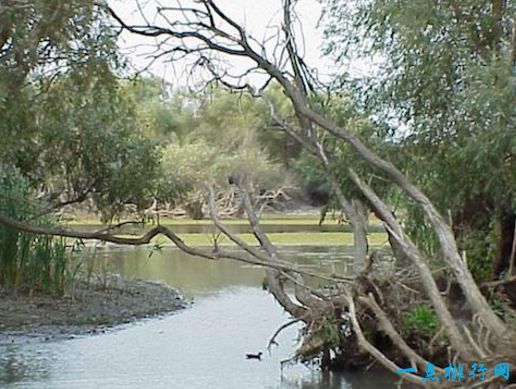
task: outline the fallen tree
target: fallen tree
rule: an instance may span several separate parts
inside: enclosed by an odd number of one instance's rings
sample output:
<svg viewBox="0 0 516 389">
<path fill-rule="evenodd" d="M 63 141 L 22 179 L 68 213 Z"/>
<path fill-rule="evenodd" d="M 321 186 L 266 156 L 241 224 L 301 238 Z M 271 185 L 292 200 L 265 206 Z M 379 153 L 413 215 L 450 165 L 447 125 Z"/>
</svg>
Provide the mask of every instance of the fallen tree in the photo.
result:
<svg viewBox="0 0 516 389">
<path fill-rule="evenodd" d="M 158 233 L 166 236 L 180 249 L 190 254 L 212 260 L 224 258 L 265 266 L 268 290 L 293 318 L 280 329 L 299 321 L 304 323 L 303 343 L 292 360 L 304 360 L 321 356 L 323 368 L 339 364 L 366 363 L 372 359 L 391 371 L 396 372 L 408 365 L 415 368 L 414 372 L 403 374 L 403 379 L 414 385 L 442 387 L 442 385 L 421 380 L 431 363 L 437 364 L 436 375 L 444 372 L 448 363 L 484 363 L 487 367 L 500 362 L 516 365 L 516 335 L 510 323 L 501 319 L 489 305 L 459 252 L 451 226 L 426 195 L 395 166 L 381 157 L 350 130 L 339 126 L 315 109 L 310 100 L 316 89 L 317 81 L 297 50 L 292 24 L 294 1 L 284 0 L 282 24 L 274 38 L 277 42 L 272 55 L 268 55 L 266 44 L 255 39 L 239 24 L 210 0 L 200 0 L 186 6 L 156 8 L 156 17 L 145 17 L 156 22 L 132 25 L 120 18 L 114 10 L 108 9 L 115 21 L 124 29 L 134 34 L 157 39 L 167 45 L 158 47 L 160 57 L 168 55 L 172 60 L 191 56 L 210 75 L 208 82 L 218 82 L 234 90 L 243 91 L 267 100 L 273 121 L 319 159 L 332 183 L 332 187 L 343 211 L 353 228 L 355 239 L 354 262 L 357 266 L 355 276 L 349 277 L 307 271 L 283 260 L 262 229 L 244 180 L 238 177 L 232 179 L 240 195 L 251 227 L 261 249 L 246 244 L 221 223 L 217 214 L 213 189 L 208 185 L 208 201 L 211 217 L 217 228 L 244 251 L 240 255 L 217 248 L 210 252 L 187 246 L 171 229 L 158 225 L 141 237 L 133 238 L 119 237 L 109 229 L 91 233 L 33 227 L 0 214 L 0 223 L 25 232 L 83 239 L 96 239 L 119 244 L 137 245 L 148 244 Z M 336 180 L 334 158 L 322 139 L 326 134 L 347 143 L 370 168 L 383 174 L 419 207 L 438 238 L 443 269 L 439 271 L 432 267 L 432 260 L 410 238 L 388 205 L 354 168 L 346 168 L 345 173 L 361 195 L 361 200 L 347 197 Z M 432 337 L 418 342 L 400 330 L 406 308 L 427 304 L 437 317 L 438 327 Z M 383 272 L 379 253 L 370 248 L 367 241 L 364 206 L 372 211 L 382 222 L 387 232 L 395 262 L 393 272 Z M 277 109 L 264 93 L 271 81 L 278 83 L 291 103 L 298 121 L 295 127 L 276 113 Z M 223 65 L 223 59 L 245 58 L 253 64 L 241 75 L 230 74 Z M 245 77 L 254 71 L 268 76 L 260 89 L 245 83 Z M 492 377 L 481 384 L 496 387 L 508 383 L 500 377 Z M 450 386 L 472 386 L 475 376 L 456 382 L 449 382 Z M 451 287 L 443 289 L 440 284 L 443 279 L 459 288 L 454 298 L 450 294 Z M 311 277 L 323 280 L 324 287 L 314 288 L 306 281 Z M 295 300 L 285 290 L 291 284 L 295 291 Z M 371 339 L 370 333 L 383 335 L 382 341 Z M 458 312 L 458 305 L 468 308 Z M 269 342 L 275 343 L 276 333 Z"/>
</svg>

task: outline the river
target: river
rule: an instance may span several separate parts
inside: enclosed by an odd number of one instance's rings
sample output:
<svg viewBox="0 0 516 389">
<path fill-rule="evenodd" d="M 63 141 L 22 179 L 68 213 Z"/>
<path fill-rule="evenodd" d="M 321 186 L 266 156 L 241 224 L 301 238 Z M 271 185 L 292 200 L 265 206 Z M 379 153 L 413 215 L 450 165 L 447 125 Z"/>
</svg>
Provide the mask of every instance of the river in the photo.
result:
<svg viewBox="0 0 516 389">
<path fill-rule="evenodd" d="M 229 261 L 207 261 L 187 256 L 171 246 L 155 252 L 147 248 L 108 248 L 99 249 L 97 253 L 102 269 L 121 273 L 125 276 L 163 281 L 181 290 L 184 296 L 194 302 L 189 308 L 160 318 L 150 319 L 119 327 L 102 334 L 48 342 L 31 342 L 0 345 L 0 388 L 142 388 L 229 389 L 251 388 L 290 389 L 395 388 L 396 377 L 377 371 L 323 374 L 314 366 L 297 365 L 281 367 L 281 361 L 291 356 L 297 344 L 298 327 L 291 326 L 277 338 L 279 345 L 268 352 L 266 348 L 267 341 L 277 328 L 290 318 L 261 286 L 264 275 L 263 269 Z M 324 268 L 344 274 L 348 268 L 349 248 L 342 247 L 297 247 L 279 248 L 286 257 L 297 261 L 307 267 Z M 263 351 L 262 360 L 246 360 L 244 354 Z M 15 361 L 16 369 L 12 369 L 5 361 Z"/>
</svg>

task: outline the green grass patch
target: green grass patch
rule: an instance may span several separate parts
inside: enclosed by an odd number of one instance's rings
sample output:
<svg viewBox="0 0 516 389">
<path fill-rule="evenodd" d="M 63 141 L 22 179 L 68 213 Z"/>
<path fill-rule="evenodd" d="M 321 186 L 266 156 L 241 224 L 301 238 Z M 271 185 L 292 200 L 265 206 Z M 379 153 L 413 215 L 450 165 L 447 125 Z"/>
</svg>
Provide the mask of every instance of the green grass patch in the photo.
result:
<svg viewBox="0 0 516 389">
<path fill-rule="evenodd" d="M 349 246 L 353 245 L 353 234 L 349 233 L 332 232 L 328 233 L 272 233 L 268 234 L 273 244 L 287 246 L 305 246 Z M 191 246 L 209 246 L 213 245 L 213 234 L 208 234 L 195 233 L 191 234 L 179 234 L 185 243 Z M 382 233 L 371 233 L 368 235 L 370 244 L 376 246 L 385 244 L 387 240 L 386 234 Z M 254 235 L 247 233 L 236 235 L 249 245 L 258 245 Z M 235 245 L 229 239 L 221 236 L 218 241 L 218 245 L 226 246 Z M 172 244 L 164 237 L 157 237 L 154 243 L 163 244 Z"/>
<path fill-rule="evenodd" d="M 413 308 L 409 311 L 404 314 L 403 319 L 403 324 L 405 332 L 412 333 L 422 335 L 430 335 L 434 334 L 437 328 L 438 324 L 437 316 L 433 310 L 429 305 L 424 304 Z"/>
</svg>

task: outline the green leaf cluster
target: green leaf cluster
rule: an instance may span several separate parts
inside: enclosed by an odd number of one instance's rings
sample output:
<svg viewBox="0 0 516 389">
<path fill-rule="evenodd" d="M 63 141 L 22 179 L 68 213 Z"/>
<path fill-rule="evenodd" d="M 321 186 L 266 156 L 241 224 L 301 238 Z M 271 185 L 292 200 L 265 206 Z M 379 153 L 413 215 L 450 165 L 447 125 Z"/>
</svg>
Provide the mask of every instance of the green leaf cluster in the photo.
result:
<svg viewBox="0 0 516 389">
<path fill-rule="evenodd" d="M 38 188 L 39 195 L 45 195 L 50 205 L 56 205 L 79 202 L 91 198 L 107 220 L 120 212 L 124 204 L 130 202 L 142 209 L 152 198 L 152 183 L 158 176 L 159 156 L 155 145 L 145 137 L 137 119 L 135 105 L 118 77 L 123 73 L 123 61 L 117 51 L 115 31 L 110 27 L 102 5 L 83 0 L 59 1 L 37 1 L 28 3 L 8 2 L 2 6 L 0 14 L 1 37 L 0 68 L 0 162 L 17 167 L 24 176 L 28 178 L 33 188 Z"/>
<path fill-rule="evenodd" d="M 496 222 L 516 215 L 516 78 L 512 22 L 516 9 L 514 1 L 484 1 L 450 2 L 395 0 L 357 0 L 351 1 L 327 0 L 324 20 L 326 39 L 325 51 L 344 69 L 337 75 L 339 80 L 353 78 L 344 70 L 356 59 L 375 64 L 367 76 L 356 77 L 347 85 L 359 109 L 375 123 L 388 129 L 383 140 L 387 157 L 425 191 L 443 214 L 451 218 L 462 248 L 471 249 L 471 260 L 481 260 L 490 256 L 487 249 L 490 243 L 481 238 L 474 249 L 466 235 L 486 236 L 491 233 Z M 394 193 L 406 213 L 405 222 L 411 234 L 427 252 L 433 253 L 434 238 L 422 219 L 417 206 Z"/>
<path fill-rule="evenodd" d="M 59 295 L 63 294 L 67 285 L 71 280 L 69 272 L 70 255 L 66 250 L 66 245 L 64 239 L 30 234 L 17 231 L 0 224 L 0 287 Z M 36 226 L 47 227 L 54 225 L 50 217 L 42 217 L 39 213 L 42 205 L 34 202 L 29 182 L 20 173 L 16 168 L 0 165 L 0 212 L 17 220 L 28 222 Z"/>
<path fill-rule="evenodd" d="M 403 326 L 405 331 L 409 333 L 413 333 L 419 335 L 424 335 L 429 336 L 435 333 L 438 327 L 438 322 L 437 317 L 435 313 L 432 308 L 424 304 L 413 308 L 407 312 L 403 316 Z"/>
</svg>

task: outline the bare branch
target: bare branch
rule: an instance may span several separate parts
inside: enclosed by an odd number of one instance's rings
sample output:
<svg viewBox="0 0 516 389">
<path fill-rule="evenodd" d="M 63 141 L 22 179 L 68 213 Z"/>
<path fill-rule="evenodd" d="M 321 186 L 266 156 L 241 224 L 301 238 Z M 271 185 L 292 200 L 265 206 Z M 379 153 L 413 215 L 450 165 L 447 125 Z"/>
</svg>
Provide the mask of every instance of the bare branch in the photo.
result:
<svg viewBox="0 0 516 389">
<path fill-rule="evenodd" d="M 241 193 L 248 219 L 254 234 L 260 245 L 267 253 L 270 261 L 274 263 L 279 261 L 276 249 L 272 244 L 267 236 L 261 229 L 256 215 L 253 208 L 249 195 L 240 178 L 236 177 L 235 182 Z M 285 291 L 281 282 L 279 272 L 269 269 L 266 271 L 268 288 L 280 304 L 296 318 L 303 317 L 307 310 L 294 303 Z"/>
<path fill-rule="evenodd" d="M 272 345 L 278 345 L 278 344 L 275 340 L 278 335 L 285 329 L 292 325 L 297 323 L 303 319 L 299 318 L 296 318 L 285 323 L 278 328 L 274 333 L 270 339 L 268 343 L 267 348 L 270 352 Z"/>
<path fill-rule="evenodd" d="M 466 339 L 462 335 L 444 301 L 440 294 L 439 290 L 431 272 L 423 256 L 417 248 L 403 232 L 401 227 L 388 208 L 384 203 L 369 186 L 362 181 L 353 169 L 348 169 L 350 177 L 355 184 L 363 193 L 377 212 L 377 215 L 386 223 L 386 227 L 392 230 L 393 234 L 399 246 L 407 257 L 416 265 L 424 288 L 432 303 L 441 324 L 449 337 L 451 342 L 456 350 L 462 350 L 462 353 L 465 358 L 472 358 L 472 352 L 471 347 L 467 347 Z"/>
<path fill-rule="evenodd" d="M 211 260 L 228 259 L 273 269 L 301 274 L 334 282 L 346 282 L 345 278 L 325 276 L 325 275 L 299 269 L 291 264 L 279 261 L 273 263 L 268 260 L 262 260 L 259 258 L 252 259 L 221 250 L 213 251 L 208 251 L 194 248 L 185 244 L 183 240 L 170 229 L 162 225 L 154 227 L 140 237 L 123 237 L 114 235 L 110 232 L 113 228 L 106 228 L 93 232 L 79 231 L 60 228 L 49 228 L 33 226 L 13 219 L 1 213 L 0 214 L 0 223 L 19 231 L 29 233 L 48 236 L 56 236 L 86 240 L 97 240 L 122 245 L 141 246 L 151 243 L 152 239 L 159 235 L 163 235 L 171 241 L 181 250 L 191 255 Z M 120 224 L 136 223 L 138 222 L 125 222 Z"/>
<path fill-rule="evenodd" d="M 241 56 L 248 56 L 249 53 L 245 50 L 239 50 L 235 49 L 215 43 L 210 37 L 203 35 L 196 31 L 190 31 L 178 32 L 168 28 L 144 25 L 128 25 L 116 14 L 112 8 L 108 7 L 107 9 L 110 15 L 125 29 L 133 33 L 140 35 L 151 37 L 171 36 L 180 40 L 189 38 L 193 38 L 205 43 L 207 48 L 230 55 Z"/>
</svg>

